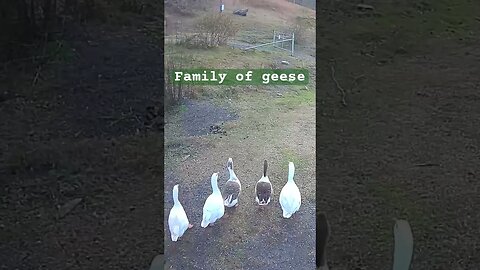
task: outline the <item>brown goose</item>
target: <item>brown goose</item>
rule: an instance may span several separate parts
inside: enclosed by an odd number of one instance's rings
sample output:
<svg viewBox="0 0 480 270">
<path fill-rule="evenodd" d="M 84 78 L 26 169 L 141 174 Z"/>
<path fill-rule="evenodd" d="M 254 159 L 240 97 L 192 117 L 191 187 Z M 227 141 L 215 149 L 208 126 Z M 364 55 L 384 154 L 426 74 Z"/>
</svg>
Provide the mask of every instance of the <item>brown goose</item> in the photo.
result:
<svg viewBox="0 0 480 270">
<path fill-rule="evenodd" d="M 223 193 L 224 203 L 225 206 L 228 207 L 238 206 L 238 202 L 239 196 L 241 192 L 241 184 L 239 180 L 234 172 L 233 167 L 233 159 L 229 157 L 227 164 L 227 168 L 229 172 L 230 176 L 225 185 Z"/>
<path fill-rule="evenodd" d="M 260 205 L 267 205 L 270 201 L 273 194 L 272 184 L 271 184 L 267 175 L 267 162 L 265 159 L 264 164 L 264 166 L 263 175 L 260 180 L 256 183 L 255 189 L 256 197 L 256 202 Z"/>
</svg>

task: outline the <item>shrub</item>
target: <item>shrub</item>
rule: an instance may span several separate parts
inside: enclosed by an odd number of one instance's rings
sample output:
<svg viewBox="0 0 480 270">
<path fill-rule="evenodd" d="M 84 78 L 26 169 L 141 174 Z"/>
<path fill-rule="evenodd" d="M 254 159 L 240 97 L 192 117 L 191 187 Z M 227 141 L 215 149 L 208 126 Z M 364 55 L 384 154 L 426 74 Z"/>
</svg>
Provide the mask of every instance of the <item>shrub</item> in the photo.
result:
<svg viewBox="0 0 480 270">
<path fill-rule="evenodd" d="M 305 17 L 297 17 L 295 23 L 290 30 L 291 31 L 295 34 L 295 43 L 301 45 L 305 44 L 308 40 L 308 32 L 315 28 L 315 21 L 316 20 Z"/>
<path fill-rule="evenodd" d="M 171 73 L 176 69 L 187 68 L 192 61 L 192 57 L 187 55 L 174 55 L 170 56 L 165 56 L 164 78 L 165 78 L 164 100 L 165 102 L 164 106 L 166 110 L 179 103 L 182 99 L 191 95 L 192 93 L 192 88 L 188 85 L 177 84 L 173 84 Z"/>
<path fill-rule="evenodd" d="M 231 17 L 223 13 L 216 13 L 212 14 L 208 14 L 202 17 L 199 21 L 197 25 L 197 30 L 198 34 L 194 36 L 192 41 L 196 43 L 197 46 L 201 46 L 209 48 L 213 47 L 217 47 L 221 45 L 225 45 L 229 39 L 235 36 L 238 32 L 238 28 L 235 24 Z"/>
</svg>

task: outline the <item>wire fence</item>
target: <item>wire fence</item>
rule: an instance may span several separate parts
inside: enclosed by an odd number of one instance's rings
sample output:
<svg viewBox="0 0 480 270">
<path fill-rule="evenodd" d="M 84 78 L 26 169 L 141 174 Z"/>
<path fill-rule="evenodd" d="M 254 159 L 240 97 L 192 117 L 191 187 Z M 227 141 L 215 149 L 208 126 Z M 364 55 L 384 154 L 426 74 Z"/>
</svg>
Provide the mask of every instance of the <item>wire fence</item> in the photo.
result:
<svg viewBox="0 0 480 270">
<path fill-rule="evenodd" d="M 273 33 L 273 37 L 272 42 L 265 43 L 244 48 L 244 50 L 256 49 L 257 48 L 271 45 L 275 48 L 285 50 L 290 52 L 292 56 L 294 55 L 295 51 L 295 35 L 294 33 L 276 32 L 274 29 Z"/>
</svg>

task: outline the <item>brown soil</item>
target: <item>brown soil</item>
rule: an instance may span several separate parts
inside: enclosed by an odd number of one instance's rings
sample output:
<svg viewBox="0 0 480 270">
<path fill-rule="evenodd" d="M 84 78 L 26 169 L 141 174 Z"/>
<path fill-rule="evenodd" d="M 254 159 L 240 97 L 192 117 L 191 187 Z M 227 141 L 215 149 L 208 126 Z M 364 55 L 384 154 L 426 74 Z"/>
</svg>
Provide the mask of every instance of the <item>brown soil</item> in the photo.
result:
<svg viewBox="0 0 480 270">
<path fill-rule="evenodd" d="M 189 136 L 181 123 L 187 121 L 190 126 L 207 126 L 202 117 L 185 119 L 193 113 L 199 114 L 199 110 L 190 110 L 188 105 L 186 110 L 177 118 L 169 121 L 165 131 L 167 140 L 182 137 L 178 144 L 166 147 L 165 214 L 165 225 L 172 205 L 171 190 L 175 184 L 180 184 L 180 200 L 194 228 L 188 230 L 179 242 L 171 242 L 167 225 L 166 224 L 165 249 L 169 269 L 223 269 L 227 264 L 236 269 L 257 269 L 263 267 L 269 269 L 314 269 L 315 186 L 313 181 L 315 173 L 314 107 L 301 107 L 289 112 L 279 113 L 268 120 L 269 114 L 260 108 L 254 110 L 255 117 L 244 116 L 240 108 L 240 119 L 225 124 L 226 135 Z M 216 222 L 213 227 L 201 228 L 202 208 L 205 200 L 211 192 L 210 177 L 213 172 L 220 172 L 219 185 L 222 190 L 227 177 L 226 162 L 229 157 L 233 158 L 235 171 L 242 184 L 242 191 L 237 209 L 226 209 L 226 215 Z M 302 207 L 291 219 L 283 219 L 278 199 L 278 195 L 286 180 L 288 161 L 294 161 L 296 165 L 295 180 L 302 193 Z M 262 173 L 263 159 L 267 159 L 269 163 L 268 173 L 274 189 L 273 199 L 267 207 L 259 207 L 255 202 L 254 187 Z M 248 126 L 257 121 L 261 127 L 256 130 Z M 202 115 L 212 110 L 202 110 Z M 190 100 L 189 104 L 197 103 Z M 185 151 L 178 151 L 180 147 Z"/>
</svg>

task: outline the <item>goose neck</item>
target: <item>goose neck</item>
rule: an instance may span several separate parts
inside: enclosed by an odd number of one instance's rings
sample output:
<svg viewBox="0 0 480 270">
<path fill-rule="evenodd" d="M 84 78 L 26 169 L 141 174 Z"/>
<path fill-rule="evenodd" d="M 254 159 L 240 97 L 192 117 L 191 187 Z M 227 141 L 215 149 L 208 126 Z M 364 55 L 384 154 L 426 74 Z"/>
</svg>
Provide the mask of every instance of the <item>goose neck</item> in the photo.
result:
<svg viewBox="0 0 480 270">
<path fill-rule="evenodd" d="M 230 177 L 230 180 L 234 180 L 238 178 L 237 177 L 234 171 L 232 170 L 234 169 L 228 168 Z"/>
<path fill-rule="evenodd" d="M 178 205 L 179 204 L 178 195 L 178 186 L 175 186 L 173 190 L 173 195 L 174 205 Z"/>
<path fill-rule="evenodd" d="M 214 194 L 220 194 L 220 189 L 219 191 L 218 183 L 216 178 L 212 178 L 211 181 L 212 190 Z"/>
<path fill-rule="evenodd" d="M 294 178 L 295 168 L 293 163 L 291 162 L 289 163 L 288 178 L 288 182 L 292 183 L 294 182 Z"/>
</svg>

